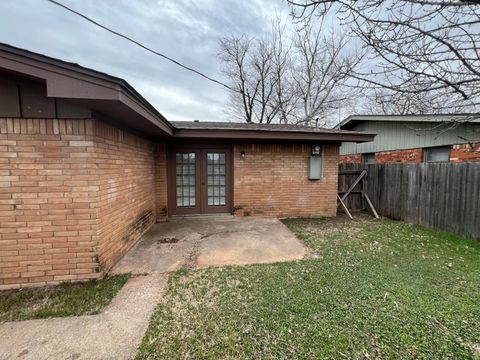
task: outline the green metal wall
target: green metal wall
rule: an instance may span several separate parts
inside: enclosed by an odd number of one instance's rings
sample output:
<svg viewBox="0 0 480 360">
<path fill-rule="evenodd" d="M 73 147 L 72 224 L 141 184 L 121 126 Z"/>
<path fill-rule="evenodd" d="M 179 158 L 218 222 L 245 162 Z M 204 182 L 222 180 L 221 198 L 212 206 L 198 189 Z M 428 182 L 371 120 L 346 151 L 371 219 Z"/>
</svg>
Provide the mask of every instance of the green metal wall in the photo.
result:
<svg viewBox="0 0 480 360">
<path fill-rule="evenodd" d="M 446 131 L 442 128 L 435 128 L 439 123 L 415 122 L 381 121 L 365 121 L 354 126 L 350 130 L 372 133 L 377 134 L 373 142 L 363 143 L 358 144 L 354 143 L 343 143 L 340 149 L 340 155 L 359 153 L 366 153 L 383 151 L 448 145 L 466 143 L 463 138 L 478 142 L 480 138 L 480 124 L 476 123 L 461 124 L 458 128 Z"/>
</svg>

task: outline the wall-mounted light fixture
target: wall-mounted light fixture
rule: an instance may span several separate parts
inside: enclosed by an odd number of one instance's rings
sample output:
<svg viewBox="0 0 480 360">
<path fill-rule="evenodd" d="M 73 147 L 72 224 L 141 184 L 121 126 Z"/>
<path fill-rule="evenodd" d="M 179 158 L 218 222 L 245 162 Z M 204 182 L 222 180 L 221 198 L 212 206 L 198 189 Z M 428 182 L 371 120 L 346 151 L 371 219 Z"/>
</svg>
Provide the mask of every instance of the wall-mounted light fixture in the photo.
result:
<svg viewBox="0 0 480 360">
<path fill-rule="evenodd" d="M 321 153 L 321 146 L 317 144 L 313 145 L 312 146 L 312 155 L 315 156 L 319 156 Z"/>
<path fill-rule="evenodd" d="M 241 159 L 245 159 L 245 151 L 241 151 L 240 155 L 241 157 Z"/>
</svg>

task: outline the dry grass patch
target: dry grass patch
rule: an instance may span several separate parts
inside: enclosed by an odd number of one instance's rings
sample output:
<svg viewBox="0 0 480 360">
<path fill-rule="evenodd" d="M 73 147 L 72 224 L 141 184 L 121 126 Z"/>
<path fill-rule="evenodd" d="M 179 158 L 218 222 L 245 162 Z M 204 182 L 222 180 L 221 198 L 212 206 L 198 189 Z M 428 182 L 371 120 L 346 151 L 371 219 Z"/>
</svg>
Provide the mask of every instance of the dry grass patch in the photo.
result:
<svg viewBox="0 0 480 360">
<path fill-rule="evenodd" d="M 43 318 L 72 316 L 97 314 L 103 310 L 128 280 L 130 274 L 120 274 L 106 277 L 100 280 L 96 280 L 80 283 L 66 283 L 55 286 L 39 288 L 28 288 L 20 290 L 11 290 L 0 292 L 0 322 Z"/>
</svg>

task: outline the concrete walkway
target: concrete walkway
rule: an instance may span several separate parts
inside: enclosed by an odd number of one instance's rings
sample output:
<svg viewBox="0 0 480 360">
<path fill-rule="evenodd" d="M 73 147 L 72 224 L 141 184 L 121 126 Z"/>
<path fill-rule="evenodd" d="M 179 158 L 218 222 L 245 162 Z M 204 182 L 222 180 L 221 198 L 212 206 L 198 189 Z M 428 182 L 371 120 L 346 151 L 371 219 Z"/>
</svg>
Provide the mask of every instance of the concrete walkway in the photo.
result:
<svg viewBox="0 0 480 360">
<path fill-rule="evenodd" d="M 115 267 L 111 272 L 118 273 L 130 272 L 134 275 L 121 290 L 109 306 L 99 315 L 24 321 L 0 324 L 0 359 L 129 359 L 135 356 L 136 350 L 146 330 L 150 316 L 162 298 L 169 273 L 182 267 L 199 267 L 272 262 L 301 259 L 306 255 L 305 248 L 282 223 L 274 219 L 239 219 L 227 216 L 175 219 L 168 222 L 156 224 L 143 238 Z"/>
<path fill-rule="evenodd" d="M 33 320 L 6 323 L 0 325 L 0 359 L 30 359 L 34 360 L 51 359 L 129 359 L 134 356 L 148 325 L 150 315 L 161 300 L 167 279 L 166 275 L 153 274 L 146 276 L 138 276 L 130 279 L 106 309 L 99 315 Z"/>
</svg>

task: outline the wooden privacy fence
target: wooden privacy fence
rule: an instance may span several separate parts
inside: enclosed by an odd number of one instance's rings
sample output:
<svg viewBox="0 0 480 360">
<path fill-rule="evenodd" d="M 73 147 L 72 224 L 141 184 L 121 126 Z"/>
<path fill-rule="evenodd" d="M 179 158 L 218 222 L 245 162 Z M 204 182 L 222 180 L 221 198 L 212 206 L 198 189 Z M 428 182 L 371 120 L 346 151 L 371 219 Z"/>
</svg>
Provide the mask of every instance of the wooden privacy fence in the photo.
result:
<svg viewBox="0 0 480 360">
<path fill-rule="evenodd" d="M 473 239 L 480 239 L 480 163 L 423 163 L 419 164 L 340 164 L 340 171 L 351 170 L 367 170 L 367 176 L 364 190 L 368 195 L 377 211 L 381 216 L 403 220 L 435 229 L 457 233 Z M 366 210 L 366 204 L 361 195 L 361 189 L 354 189 L 358 192 L 350 194 L 345 203 L 350 210 Z M 352 183 L 356 175 L 339 175 L 339 194 L 347 190 Z"/>
</svg>

